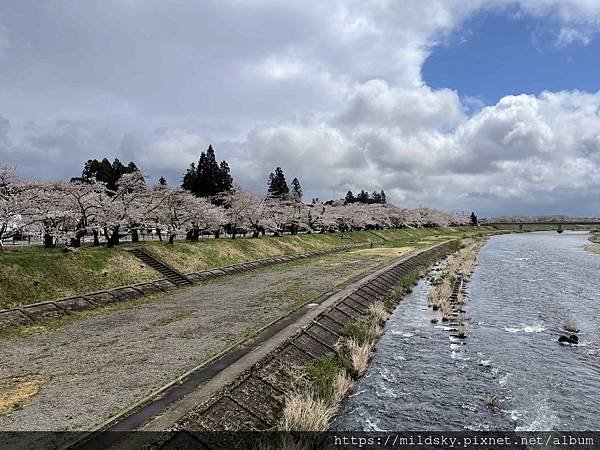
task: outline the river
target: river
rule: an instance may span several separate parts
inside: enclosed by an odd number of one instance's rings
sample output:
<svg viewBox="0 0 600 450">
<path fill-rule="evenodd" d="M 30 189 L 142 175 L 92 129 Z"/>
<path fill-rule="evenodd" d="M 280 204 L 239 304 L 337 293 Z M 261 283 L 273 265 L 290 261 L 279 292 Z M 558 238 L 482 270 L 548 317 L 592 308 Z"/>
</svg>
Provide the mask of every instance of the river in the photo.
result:
<svg viewBox="0 0 600 450">
<path fill-rule="evenodd" d="M 331 429 L 365 431 L 404 430 L 506 430 L 527 431 L 570 430 L 600 430 L 600 265 L 600 256 L 584 250 L 588 235 L 581 232 L 543 232 L 492 236 L 480 252 L 477 266 L 471 280 L 467 285 L 468 300 L 465 306 L 469 318 L 467 339 L 456 339 L 443 323 L 431 324 L 432 311 L 427 309 L 426 297 L 430 282 L 423 279 L 399 305 L 388 322 L 366 375 L 358 383 L 355 391 L 344 403 Z M 565 319 L 573 319 L 580 329 L 580 344 L 576 346 L 558 344 Z M 488 407 L 487 399 L 497 393 L 506 399 L 501 408 Z"/>
</svg>

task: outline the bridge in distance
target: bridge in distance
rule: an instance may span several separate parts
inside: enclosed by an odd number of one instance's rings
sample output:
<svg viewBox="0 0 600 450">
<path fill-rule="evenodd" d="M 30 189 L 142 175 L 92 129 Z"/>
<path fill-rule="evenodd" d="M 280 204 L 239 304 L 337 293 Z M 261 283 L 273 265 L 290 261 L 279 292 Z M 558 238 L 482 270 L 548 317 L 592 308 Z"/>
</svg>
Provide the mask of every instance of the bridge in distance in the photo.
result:
<svg viewBox="0 0 600 450">
<path fill-rule="evenodd" d="M 563 233 L 563 227 L 576 226 L 596 226 L 600 227 L 600 220 L 594 221 L 524 221 L 505 222 L 499 221 L 488 221 L 482 220 L 479 225 L 494 226 L 508 226 L 519 225 L 519 230 L 523 230 L 524 225 L 537 226 L 543 225 L 556 226 L 557 228 L 557 233 Z"/>
</svg>

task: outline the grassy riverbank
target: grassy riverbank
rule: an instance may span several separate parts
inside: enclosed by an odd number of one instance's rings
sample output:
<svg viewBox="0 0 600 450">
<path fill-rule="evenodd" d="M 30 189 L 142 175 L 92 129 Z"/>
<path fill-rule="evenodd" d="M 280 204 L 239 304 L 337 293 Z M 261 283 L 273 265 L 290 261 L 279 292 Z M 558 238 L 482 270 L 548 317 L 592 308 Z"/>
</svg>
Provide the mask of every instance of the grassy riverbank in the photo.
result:
<svg viewBox="0 0 600 450">
<path fill-rule="evenodd" d="M 372 231 L 363 231 L 341 234 L 317 234 L 274 237 L 262 237 L 258 239 L 205 239 L 198 242 L 180 241 L 171 246 L 163 242 L 153 241 L 136 244 L 126 243 L 114 249 L 85 247 L 73 253 L 64 254 L 60 249 L 47 250 L 37 246 L 6 248 L 0 259 L 0 309 L 41 301 L 54 299 L 159 278 L 159 274 L 126 251 L 134 247 L 141 247 L 161 260 L 184 273 L 240 262 L 279 255 L 327 248 L 352 242 L 364 242 L 373 241 L 377 246 L 418 248 L 438 240 L 450 238 L 462 238 L 478 234 L 495 233 L 501 231 L 491 227 L 431 228 Z"/>
</svg>

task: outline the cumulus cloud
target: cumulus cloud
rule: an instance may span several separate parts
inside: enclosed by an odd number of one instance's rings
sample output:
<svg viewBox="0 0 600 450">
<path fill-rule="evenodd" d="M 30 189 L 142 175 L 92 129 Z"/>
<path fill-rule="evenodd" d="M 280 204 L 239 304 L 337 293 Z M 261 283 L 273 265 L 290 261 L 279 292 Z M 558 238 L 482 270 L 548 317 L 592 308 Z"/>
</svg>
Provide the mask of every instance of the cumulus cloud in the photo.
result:
<svg viewBox="0 0 600 450">
<path fill-rule="evenodd" d="M 220 159 L 227 159 L 237 181 L 258 192 L 265 189 L 266 176 L 279 164 L 290 177 L 298 176 L 308 197 L 343 195 L 347 189 L 385 189 L 392 201 L 411 206 L 422 204 L 453 209 L 478 209 L 484 213 L 536 212 L 592 214 L 600 208 L 597 195 L 600 185 L 600 94 L 572 91 L 507 96 L 492 106 L 449 89 L 433 89 L 424 82 L 420 71 L 431 50 L 477 11 L 492 10 L 528 15 L 556 25 L 556 45 L 588 44 L 600 28 L 600 4 L 594 0 L 405 0 L 259 1 L 181 2 L 104 0 L 72 3 L 59 2 L 36 5 L 36 29 L 21 20 L 33 14 L 28 1 L 1 8 L 0 43 L 0 161 L 17 164 L 25 177 L 68 178 L 79 173 L 85 159 L 106 156 L 135 161 L 155 178 L 166 176 L 172 185 L 178 183 L 184 170 L 212 142 Z"/>
<path fill-rule="evenodd" d="M 405 131 L 413 131 L 421 129 L 450 130 L 454 128 L 466 118 L 456 92 L 447 89 L 433 90 L 427 86 L 420 86 L 412 88 L 398 88 L 390 87 L 386 81 L 379 79 L 374 79 L 355 87 L 348 99 L 348 106 L 338 118 L 339 125 L 355 128 L 360 127 L 368 128 L 379 127 L 388 127 L 399 128 Z"/>
</svg>

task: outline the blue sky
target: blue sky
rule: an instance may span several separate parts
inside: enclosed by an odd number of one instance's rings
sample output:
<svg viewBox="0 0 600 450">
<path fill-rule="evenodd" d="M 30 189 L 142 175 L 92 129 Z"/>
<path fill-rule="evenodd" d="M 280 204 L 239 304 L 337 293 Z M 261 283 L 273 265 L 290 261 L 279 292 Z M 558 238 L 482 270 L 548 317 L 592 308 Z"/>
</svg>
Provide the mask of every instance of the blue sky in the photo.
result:
<svg viewBox="0 0 600 450">
<path fill-rule="evenodd" d="M 487 104 L 495 104 L 503 96 L 524 93 L 537 95 L 543 91 L 581 90 L 594 93 L 600 90 L 600 39 L 592 37 L 587 45 L 579 41 L 566 45 L 559 45 L 556 38 L 560 28 L 557 23 L 527 16 L 517 16 L 512 12 L 494 12 L 482 11 L 465 22 L 461 30 L 454 33 L 444 42 L 435 47 L 423 67 L 423 77 L 427 84 L 434 88 L 447 88 L 456 89 L 462 97 L 475 97 Z"/>
<path fill-rule="evenodd" d="M 391 203 L 409 207 L 423 205 L 450 210 L 476 211 L 482 216 L 512 213 L 600 215 L 600 0 L 209 0 L 101 0 L 71 1 L 0 0 L 0 163 L 15 165 L 23 177 L 52 180 L 78 176 L 86 159 L 107 157 L 136 162 L 154 180 L 163 175 L 174 186 L 189 165 L 212 143 L 219 160 L 227 159 L 236 182 L 257 194 L 265 191 L 267 175 L 280 165 L 290 179 L 298 176 L 307 198 L 329 199 L 333 192 L 385 190 Z"/>
</svg>

